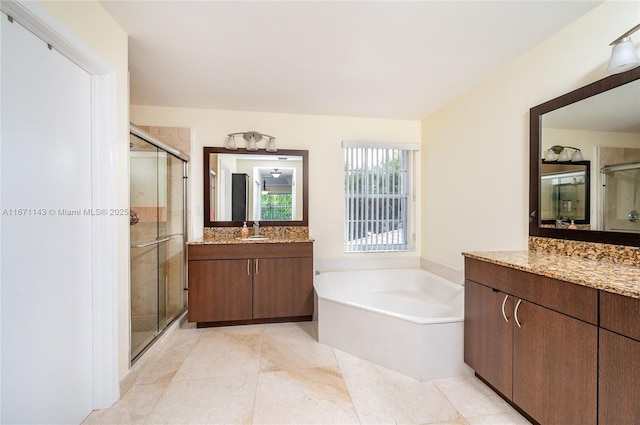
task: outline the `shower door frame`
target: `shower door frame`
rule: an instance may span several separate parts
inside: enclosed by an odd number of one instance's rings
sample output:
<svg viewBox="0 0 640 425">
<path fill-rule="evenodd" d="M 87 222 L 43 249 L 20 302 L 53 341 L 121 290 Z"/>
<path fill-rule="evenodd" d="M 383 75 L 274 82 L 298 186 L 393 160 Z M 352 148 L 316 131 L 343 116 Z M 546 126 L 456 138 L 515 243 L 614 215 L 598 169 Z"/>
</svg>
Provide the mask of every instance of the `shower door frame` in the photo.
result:
<svg viewBox="0 0 640 425">
<path fill-rule="evenodd" d="M 175 157 L 183 162 L 183 212 L 182 235 L 182 244 L 183 248 L 182 252 L 183 274 L 183 295 L 187 289 L 187 254 L 186 247 L 188 227 L 188 167 L 190 159 L 189 155 L 159 140 L 147 132 L 141 129 L 132 123 L 130 123 L 130 134 L 135 136 Z M 134 357 L 132 357 L 131 337 L 132 333 L 130 324 L 129 328 L 129 340 L 130 344 L 129 353 L 129 361 L 132 366 L 145 353 L 174 321 L 180 318 L 183 313 L 187 310 L 186 299 L 186 295 L 183 308 L 168 322 L 162 330 L 158 330 L 154 338 Z M 131 322 L 131 310 L 129 313 L 129 319 Z M 157 242 L 162 243 L 162 241 Z"/>
</svg>

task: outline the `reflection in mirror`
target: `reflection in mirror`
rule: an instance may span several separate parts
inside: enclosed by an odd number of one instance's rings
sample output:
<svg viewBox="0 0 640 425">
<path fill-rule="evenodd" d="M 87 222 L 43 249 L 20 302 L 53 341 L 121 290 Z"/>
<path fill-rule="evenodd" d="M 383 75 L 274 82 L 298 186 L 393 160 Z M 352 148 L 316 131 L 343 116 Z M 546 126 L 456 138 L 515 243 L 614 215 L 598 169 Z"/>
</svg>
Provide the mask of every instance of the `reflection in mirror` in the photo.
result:
<svg viewBox="0 0 640 425">
<path fill-rule="evenodd" d="M 640 236 L 629 232 L 640 232 L 640 223 L 628 220 L 635 207 L 633 178 L 626 176 L 614 182 L 611 173 L 601 172 L 611 165 L 640 163 L 640 155 L 636 156 L 636 151 L 640 152 L 640 68 L 609 77 L 532 108 L 530 112 L 531 133 L 530 170 L 530 235 L 626 245 L 640 246 Z M 551 148 L 558 146 L 571 147 L 569 155 L 576 149 L 580 151 L 585 163 L 589 163 L 587 174 L 591 176 L 590 189 L 585 189 L 585 200 L 590 199 L 590 208 L 585 205 L 584 224 L 575 219 L 577 226 L 555 225 L 555 220 L 565 218 L 571 220 L 568 203 L 552 204 L 549 191 L 554 190 L 547 166 Z M 559 155 L 557 164 L 578 164 L 582 163 Z M 568 193 L 560 195 L 560 187 L 570 188 L 561 184 L 556 186 L 557 196 L 570 197 Z M 571 199 L 571 212 L 576 214 L 574 200 Z"/>
<path fill-rule="evenodd" d="M 543 161 L 541 168 L 541 201 L 540 214 L 542 223 L 556 227 L 580 226 L 581 229 L 587 229 L 590 221 L 589 209 L 590 199 L 590 165 L 589 161 L 584 161 L 568 163 L 548 163 Z"/>
<path fill-rule="evenodd" d="M 603 226 L 604 230 L 629 232 L 640 232 L 640 214 L 638 208 L 638 194 L 640 179 L 640 162 L 635 162 L 603 167 L 601 171 L 603 175 L 603 189 L 604 193 L 603 198 Z M 640 148 L 635 150 L 640 152 Z"/>
<path fill-rule="evenodd" d="M 268 226 L 292 226 L 307 225 L 307 179 L 306 174 L 307 166 L 307 151 L 281 150 L 274 153 L 263 151 L 254 152 L 236 151 L 231 152 L 221 148 L 204 148 L 205 162 L 205 226 L 240 226 L 245 222 L 259 221 Z"/>
</svg>

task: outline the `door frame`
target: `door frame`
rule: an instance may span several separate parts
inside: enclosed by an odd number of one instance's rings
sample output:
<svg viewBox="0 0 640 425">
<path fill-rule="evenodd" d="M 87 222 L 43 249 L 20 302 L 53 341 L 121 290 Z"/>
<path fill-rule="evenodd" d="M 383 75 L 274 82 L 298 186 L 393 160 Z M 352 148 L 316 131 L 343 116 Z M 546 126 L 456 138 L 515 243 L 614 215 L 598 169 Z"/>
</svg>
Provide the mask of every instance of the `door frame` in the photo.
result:
<svg viewBox="0 0 640 425">
<path fill-rule="evenodd" d="M 116 70 L 63 25 L 41 5 L 33 1 L 1 0 L 0 10 L 11 16 L 21 25 L 46 42 L 90 75 L 92 103 L 91 107 L 92 193 L 91 210 L 114 208 L 117 204 L 116 194 L 117 178 L 116 147 L 117 143 Z M 93 215 L 91 219 L 92 235 L 92 263 L 93 321 L 93 409 L 107 408 L 119 399 L 118 358 L 118 308 L 117 217 L 113 215 Z"/>
</svg>

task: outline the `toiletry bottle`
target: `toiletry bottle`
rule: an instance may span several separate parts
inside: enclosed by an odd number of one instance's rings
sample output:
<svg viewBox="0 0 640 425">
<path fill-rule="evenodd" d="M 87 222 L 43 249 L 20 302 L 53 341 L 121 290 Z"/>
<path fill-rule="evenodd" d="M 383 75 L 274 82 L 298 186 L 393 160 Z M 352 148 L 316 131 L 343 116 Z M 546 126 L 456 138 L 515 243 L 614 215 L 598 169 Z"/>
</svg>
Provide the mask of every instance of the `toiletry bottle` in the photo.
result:
<svg viewBox="0 0 640 425">
<path fill-rule="evenodd" d="M 576 227 L 574 220 L 571 220 L 571 222 L 569 226 L 568 225 L 568 229 L 577 229 L 577 225 Z"/>
<path fill-rule="evenodd" d="M 247 226 L 246 222 L 244 222 L 241 231 L 241 237 L 246 238 L 249 236 L 249 229 Z"/>
</svg>

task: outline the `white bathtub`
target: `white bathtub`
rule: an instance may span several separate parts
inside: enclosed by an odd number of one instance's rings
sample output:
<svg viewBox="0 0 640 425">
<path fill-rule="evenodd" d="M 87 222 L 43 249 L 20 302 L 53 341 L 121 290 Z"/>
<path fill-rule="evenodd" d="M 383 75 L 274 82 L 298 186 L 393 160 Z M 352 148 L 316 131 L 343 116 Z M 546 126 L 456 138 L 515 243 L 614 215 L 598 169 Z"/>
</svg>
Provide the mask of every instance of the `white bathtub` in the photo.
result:
<svg viewBox="0 0 640 425">
<path fill-rule="evenodd" d="M 392 369 L 422 381 L 441 378 L 468 375 L 473 372 L 463 363 L 463 326 L 464 304 L 463 286 L 451 282 L 421 269 L 385 269 L 379 270 L 345 271 L 321 273 L 315 276 L 314 285 L 318 300 L 318 330 L 319 342 Z"/>
</svg>

